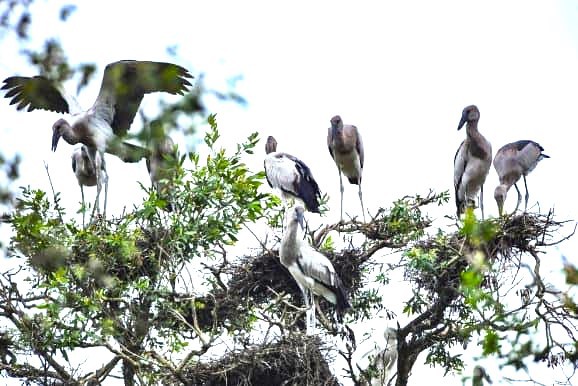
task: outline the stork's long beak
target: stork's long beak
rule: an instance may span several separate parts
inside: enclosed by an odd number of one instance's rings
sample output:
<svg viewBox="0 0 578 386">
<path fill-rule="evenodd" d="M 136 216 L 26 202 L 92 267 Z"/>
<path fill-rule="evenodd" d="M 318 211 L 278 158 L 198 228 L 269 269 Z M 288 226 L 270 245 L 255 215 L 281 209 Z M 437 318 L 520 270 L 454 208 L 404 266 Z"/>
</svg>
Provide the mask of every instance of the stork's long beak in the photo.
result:
<svg viewBox="0 0 578 386">
<path fill-rule="evenodd" d="M 57 145 L 59 140 L 61 136 L 58 131 L 59 130 L 53 130 L 52 143 L 52 148 L 51 146 L 52 151 L 56 151 Z"/>
<path fill-rule="evenodd" d="M 462 113 L 462 114 L 457 130 L 460 130 L 466 122 L 467 120 L 467 115 L 468 115 L 466 110 L 465 109 Z"/>
</svg>

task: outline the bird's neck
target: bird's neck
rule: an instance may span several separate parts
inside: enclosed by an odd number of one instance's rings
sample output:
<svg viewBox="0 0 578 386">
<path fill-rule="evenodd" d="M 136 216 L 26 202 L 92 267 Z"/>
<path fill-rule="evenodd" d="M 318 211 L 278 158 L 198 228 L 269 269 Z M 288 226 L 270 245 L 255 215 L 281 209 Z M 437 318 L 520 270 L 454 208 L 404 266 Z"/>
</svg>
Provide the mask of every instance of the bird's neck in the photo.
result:
<svg viewBox="0 0 578 386">
<path fill-rule="evenodd" d="M 72 145 L 74 145 L 80 142 L 80 140 L 73 129 L 68 123 L 66 126 L 65 124 L 62 134 L 62 138 L 68 143 Z"/>
<path fill-rule="evenodd" d="M 478 122 L 479 121 L 476 120 L 472 121 L 468 121 L 466 126 L 466 130 L 468 137 L 477 138 L 481 137 L 481 135 L 478 130 Z"/>
<path fill-rule="evenodd" d="M 346 152 L 351 150 L 346 145 L 346 141 L 344 133 L 343 127 L 337 127 L 339 126 L 335 127 L 332 127 L 332 137 L 333 147 L 336 151 L 341 152 Z"/>
<path fill-rule="evenodd" d="M 478 120 L 468 122 L 466 127 L 467 135 L 469 140 L 470 152 L 476 157 L 480 159 L 486 159 L 491 158 L 491 148 L 489 148 L 489 144 L 485 138 L 479 133 L 478 128 Z"/>
<path fill-rule="evenodd" d="M 297 224 L 289 224 L 283 236 L 283 239 L 281 245 L 282 248 L 286 249 L 287 253 L 280 254 L 285 256 L 289 255 L 291 252 L 297 250 L 298 246 L 297 229 Z"/>
</svg>

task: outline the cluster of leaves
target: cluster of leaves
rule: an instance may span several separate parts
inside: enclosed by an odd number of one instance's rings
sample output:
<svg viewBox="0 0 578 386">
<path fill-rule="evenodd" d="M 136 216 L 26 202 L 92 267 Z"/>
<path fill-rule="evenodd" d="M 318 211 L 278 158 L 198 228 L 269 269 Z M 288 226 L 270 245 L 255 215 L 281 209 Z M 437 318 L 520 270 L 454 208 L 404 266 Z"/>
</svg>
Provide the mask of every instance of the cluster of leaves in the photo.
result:
<svg viewBox="0 0 578 386">
<path fill-rule="evenodd" d="M 436 235 L 420 240 L 405 252 L 405 278 L 415 283 L 412 298 L 406 302 L 405 313 L 416 317 L 400 330 L 399 335 L 404 339 L 400 348 L 409 352 L 428 348 L 427 364 L 440 365 L 448 371 L 462 371 L 464 364 L 462 358 L 451 354 L 450 347 L 454 345 L 468 346 L 473 339 L 481 336 L 482 355 L 501 357 L 503 366 L 512 366 L 517 369 L 526 368 L 525 360 L 530 357 L 537 361 L 544 360 L 550 365 L 561 365 L 560 351 L 568 360 L 574 351 L 567 344 L 559 343 L 551 335 L 551 330 L 555 325 L 564 326 L 572 342 L 576 317 L 560 307 L 555 291 L 548 290 L 540 274 L 540 247 L 556 244 L 561 241 L 552 236 L 563 224 L 553 220 L 552 213 L 545 215 L 528 213 L 483 221 L 477 221 L 470 209 L 457 232 L 450 234 L 439 231 Z M 531 256 L 535 262 L 533 267 L 528 266 L 534 283 L 522 285 L 517 277 L 525 255 Z M 534 338 L 538 327 L 546 330 L 547 344 L 541 347 Z M 522 305 L 504 302 L 506 295 L 515 291 L 520 294 Z M 529 311 L 531 306 L 537 312 L 533 315 Z"/>
<path fill-rule="evenodd" d="M 32 272 L 31 295 L 23 295 L 6 288 L 0 309 L 7 314 L 13 314 L 18 302 L 26 302 L 34 324 L 14 323 L 9 332 L 15 347 L 31 347 L 50 354 L 57 349 L 66 357 L 69 350 L 81 347 L 110 347 L 113 341 L 126 349 L 126 354 L 118 353 L 125 360 L 137 361 L 132 356 L 151 350 L 178 352 L 185 349 L 191 340 L 203 336 L 196 319 L 197 307 L 203 308 L 203 304 L 193 301 L 198 296 L 214 287 L 215 283 L 202 282 L 202 275 L 188 274 L 192 264 L 211 265 L 210 261 L 235 242 L 242 225 L 260 220 L 272 204 L 267 195 L 257 191 L 263 181 L 263 172 L 252 173 L 243 162 L 243 157 L 251 153 L 259 140 L 254 133 L 231 155 L 215 147 L 219 137 L 215 119 L 210 117 L 211 129 L 204 138 L 210 152 L 203 161 L 197 153 L 175 159 L 173 179 L 167 182 L 172 187 L 168 198 L 174 205 L 172 213 L 165 212 L 166 202 L 153 191 L 143 205 L 123 217 L 109 220 L 96 219 L 85 229 L 64 219 L 66 215 L 56 196 L 52 203 L 43 191 L 25 189 L 10 221 L 15 231 L 11 253 L 29 261 Z M 182 313 L 183 308 L 192 309 L 193 319 L 188 319 Z M 191 161 L 192 168 L 185 167 L 185 160 Z M 184 320 L 186 328 L 175 329 Z M 221 322 L 208 326 L 217 329 Z M 185 277 L 195 277 L 191 282 Z"/>
</svg>

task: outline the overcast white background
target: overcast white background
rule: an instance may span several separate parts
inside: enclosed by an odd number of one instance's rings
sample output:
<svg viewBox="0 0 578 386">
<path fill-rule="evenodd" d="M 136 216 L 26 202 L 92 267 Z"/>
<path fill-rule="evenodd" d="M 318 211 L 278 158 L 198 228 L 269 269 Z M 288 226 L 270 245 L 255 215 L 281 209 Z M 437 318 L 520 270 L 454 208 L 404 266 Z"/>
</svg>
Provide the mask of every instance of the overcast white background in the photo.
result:
<svg viewBox="0 0 578 386">
<path fill-rule="evenodd" d="M 575 1 L 322 1 L 263 2 L 255 1 L 163 1 L 157 2 L 77 1 L 78 8 L 65 23 L 58 22 L 58 9 L 67 2 L 37 0 L 32 7 L 32 46 L 38 47 L 45 37 L 59 37 L 71 63 L 95 62 L 98 66 L 96 79 L 77 96 L 82 106 L 89 108 L 95 99 L 105 64 L 122 59 L 171 60 L 189 69 L 196 76 L 205 71 L 208 87 L 226 89 L 231 78 L 241 75 L 234 90 L 247 99 L 247 107 L 210 102 L 209 111 L 216 113 L 224 144 L 233 145 L 255 130 L 264 138 L 272 133 L 279 141 L 279 149 L 296 155 L 310 166 L 323 192 L 329 193 L 331 212 L 318 223 L 339 220 L 339 186 L 337 172 L 325 143 L 330 118 L 339 113 L 346 123 L 355 124 L 363 135 L 366 157 L 363 184 L 365 207 L 371 212 L 407 194 L 426 194 L 429 189 L 452 192 L 451 202 L 433 214 L 442 226 L 452 223 L 442 216 L 454 214 L 453 193 L 453 157 L 466 132 L 456 130 L 464 106 L 475 103 L 482 113 L 478 128 L 491 143 L 495 152 L 505 143 L 527 138 L 539 142 L 552 158 L 541 162 L 528 179 L 532 210 L 554 208 L 559 220 L 578 218 L 575 194 L 578 87 L 578 7 Z M 49 190 L 44 161 L 48 164 L 56 189 L 62 192 L 63 204 L 72 216 L 80 200 L 80 192 L 69 164 L 72 147 L 61 141 L 57 153 L 50 153 L 51 125 L 59 115 L 47 112 L 17 113 L 4 98 L 0 102 L 0 146 L 3 154 L 21 153 L 23 159 L 19 184 Z M 106 156 L 110 179 L 108 213 L 117 215 L 141 201 L 143 195 L 137 183 L 149 184 L 145 164 L 124 164 L 112 156 Z M 5 35 L 0 42 L 0 77 L 36 74 L 17 53 L 18 47 L 13 35 Z M 560 284 L 561 254 L 576 263 L 577 238 L 552 249 L 546 268 L 553 281 Z M 417 365 L 411 384 L 441 382 L 442 372 Z M 486 181 L 486 216 L 498 215 L 492 193 L 498 181 L 493 167 Z M 345 211 L 354 215 L 360 215 L 356 186 L 345 185 Z M 247 161 L 255 171 L 262 168 L 263 153 L 258 152 Z M 144 106 L 151 116 L 155 110 L 156 98 L 146 96 Z M 447 385 L 460 385 L 460 375 L 442 378 Z M 516 194 L 513 188 L 505 207 L 511 211 L 515 205 Z M 166 47 L 177 45 L 177 58 L 169 57 Z M 494 384 L 500 384 L 500 374 L 493 368 Z M 181 146 L 193 140 L 176 137 Z M 93 198 L 92 188 L 86 197 Z M 471 362 L 465 372 L 471 373 Z"/>
</svg>

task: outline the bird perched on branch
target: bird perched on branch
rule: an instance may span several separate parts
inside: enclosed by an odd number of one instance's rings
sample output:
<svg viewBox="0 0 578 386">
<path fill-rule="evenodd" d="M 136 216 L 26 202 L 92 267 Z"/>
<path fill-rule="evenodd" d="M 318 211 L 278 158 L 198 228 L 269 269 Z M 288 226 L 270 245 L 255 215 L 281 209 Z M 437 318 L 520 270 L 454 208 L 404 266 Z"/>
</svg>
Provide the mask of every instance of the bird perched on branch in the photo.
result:
<svg viewBox="0 0 578 386">
<path fill-rule="evenodd" d="M 509 143 L 500 148 L 496 154 L 493 163 L 495 169 L 499 177 L 500 184 L 496 188 L 494 192 L 494 197 L 498 206 L 500 217 L 503 212 L 503 206 L 509 189 L 514 185 L 518 194 L 518 199 L 514 213 L 518 208 L 522 199 L 521 192 L 516 184 L 522 176 L 525 188 L 525 204 L 524 211 L 526 211 L 528 202 L 529 195 L 527 186 L 526 177 L 536 166 L 542 159 L 551 157 L 543 153 L 544 148 L 532 140 L 522 140 Z"/>
<path fill-rule="evenodd" d="M 297 198 L 303 202 L 309 212 L 319 213 L 320 200 L 321 196 L 320 189 L 309 168 L 303 161 L 289 154 L 282 152 L 277 152 L 277 142 L 273 136 L 269 136 L 266 143 L 265 149 L 267 154 L 264 161 L 264 165 L 266 176 L 269 186 L 280 190 L 282 199 Z"/>
<path fill-rule="evenodd" d="M 192 77 L 186 69 L 171 63 L 145 61 L 123 60 L 106 65 L 99 93 L 91 109 L 83 111 L 74 98 L 65 93 L 59 85 L 42 76 L 27 77 L 17 76 L 6 78 L 1 89 L 6 91 L 5 98 L 11 98 L 10 104 L 16 104 L 17 109 L 30 111 L 42 109 L 71 115 L 71 122 L 60 118 L 52 125 L 52 150 L 55 151 L 60 138 L 73 145 L 79 143 L 86 145 L 94 168 L 97 151 L 99 154 L 104 168 L 104 152 L 114 154 L 126 162 L 137 162 L 150 154 L 148 149 L 127 143 L 122 141 L 133 121 L 145 94 L 156 92 L 163 92 L 182 95 L 191 84 L 187 79 Z"/>
<path fill-rule="evenodd" d="M 397 363 L 398 354 L 397 347 L 397 331 L 392 328 L 387 328 L 384 333 L 386 344 L 384 348 L 374 357 L 371 365 L 376 372 L 370 381 L 370 386 L 383 386 L 387 385 L 391 377 L 391 373 Z M 365 356 L 369 355 L 368 352 Z"/>
<path fill-rule="evenodd" d="M 328 130 L 327 143 L 329 151 L 338 169 L 340 183 L 341 205 L 341 221 L 343 221 L 343 198 L 344 188 L 342 180 L 342 173 L 347 177 L 350 184 L 354 184 L 358 185 L 358 193 L 361 205 L 363 218 L 365 223 L 365 212 L 362 197 L 361 183 L 364 163 L 364 148 L 361 136 L 356 126 L 352 125 L 344 125 L 340 116 L 336 115 L 330 120 L 331 126 Z"/>
<path fill-rule="evenodd" d="M 286 212 L 286 229 L 283 235 L 279 252 L 281 263 L 286 267 L 297 283 L 302 293 L 307 310 L 307 334 L 313 334 L 315 329 L 315 307 L 313 295 L 320 295 L 336 306 L 337 315 L 339 319 L 350 306 L 345 289 L 330 260 L 312 247 L 309 243 L 298 236 L 298 226 L 303 229 L 304 211 L 303 206 L 295 206 Z"/>
<path fill-rule="evenodd" d="M 84 207 L 85 203 L 83 186 L 97 186 L 97 193 L 91 216 L 93 218 L 95 211 L 99 212 L 99 199 L 102 187 L 102 182 L 105 182 L 104 211 L 103 216 L 106 217 L 107 187 L 106 182 L 108 178 L 99 152 L 96 152 L 94 162 L 90 158 L 88 148 L 85 144 L 74 150 L 72 156 L 72 169 L 75 175 L 81 190 L 81 194 L 83 211 L 83 227 L 85 224 L 85 214 Z"/>
<path fill-rule="evenodd" d="M 173 141 L 169 136 L 166 135 L 159 139 L 153 139 L 153 144 L 150 156 L 145 160 L 153 188 L 156 190 L 158 197 L 167 201 L 165 209 L 168 211 L 172 211 L 174 205 L 170 201 L 170 191 L 171 187 L 168 182 L 172 177 L 174 170 L 175 164 L 178 160 L 178 156 L 176 148 Z"/>
<path fill-rule="evenodd" d="M 458 131 L 466 124 L 467 137 L 460 145 L 455 155 L 454 162 L 454 183 L 457 212 L 458 217 L 465 212 L 466 206 L 475 206 L 475 197 L 480 191 L 479 202 L 479 206 L 484 219 L 483 200 L 483 185 L 491 167 L 492 159 L 492 150 L 490 142 L 478 131 L 478 122 L 481 114 L 476 106 L 471 105 L 464 108 L 462 114 L 458 127 Z"/>
</svg>

